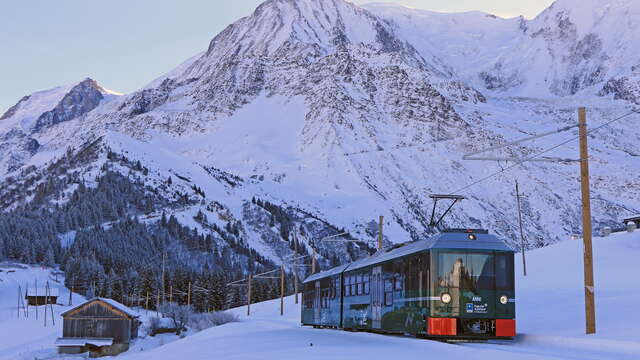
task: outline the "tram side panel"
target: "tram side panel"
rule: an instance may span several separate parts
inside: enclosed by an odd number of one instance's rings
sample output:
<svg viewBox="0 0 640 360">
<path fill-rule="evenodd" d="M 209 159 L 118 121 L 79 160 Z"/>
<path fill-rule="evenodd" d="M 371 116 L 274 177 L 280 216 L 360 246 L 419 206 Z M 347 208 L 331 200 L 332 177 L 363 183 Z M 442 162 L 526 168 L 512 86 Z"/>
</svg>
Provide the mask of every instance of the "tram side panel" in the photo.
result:
<svg viewBox="0 0 640 360">
<path fill-rule="evenodd" d="M 429 297 L 428 288 L 428 253 L 422 253 L 406 256 L 383 264 L 382 291 L 382 305 L 383 313 L 381 325 L 381 330 L 396 333 L 408 333 L 416 335 L 426 334 L 426 318 L 428 314 Z"/>
<path fill-rule="evenodd" d="M 356 329 L 365 330 L 371 328 L 371 316 L 370 299 L 371 287 L 370 270 L 366 268 L 344 273 L 343 315 L 343 327 L 346 329 Z"/>
<path fill-rule="evenodd" d="M 334 276 L 325 278 L 310 282 L 304 284 L 302 311 L 302 324 L 305 325 L 329 327 L 341 327 L 341 303 L 340 274 Z"/>
</svg>

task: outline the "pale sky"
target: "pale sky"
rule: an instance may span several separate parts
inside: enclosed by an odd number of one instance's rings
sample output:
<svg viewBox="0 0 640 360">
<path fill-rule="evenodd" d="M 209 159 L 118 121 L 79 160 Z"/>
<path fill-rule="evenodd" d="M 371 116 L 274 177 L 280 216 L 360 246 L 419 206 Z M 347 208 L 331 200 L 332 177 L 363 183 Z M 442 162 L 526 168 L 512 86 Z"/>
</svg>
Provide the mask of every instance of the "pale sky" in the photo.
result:
<svg viewBox="0 0 640 360">
<path fill-rule="evenodd" d="M 241 17 L 249 15 L 263 0 L 115 0 L 105 1 L 83 0 L 7 0 L 0 3 L 0 115 L 23 96 L 37 91 L 76 82 L 89 76 L 111 90 L 127 93 L 138 89 L 195 54 L 206 49 L 210 40 L 225 27 Z M 551 4 L 553 0 L 391 0 L 382 2 L 392 2 L 410 7 L 445 12 L 453 12 L 477 10 L 505 17 L 523 15 L 528 18 L 534 17 Z M 368 3 L 372 0 L 354 0 L 358 4 Z"/>
</svg>

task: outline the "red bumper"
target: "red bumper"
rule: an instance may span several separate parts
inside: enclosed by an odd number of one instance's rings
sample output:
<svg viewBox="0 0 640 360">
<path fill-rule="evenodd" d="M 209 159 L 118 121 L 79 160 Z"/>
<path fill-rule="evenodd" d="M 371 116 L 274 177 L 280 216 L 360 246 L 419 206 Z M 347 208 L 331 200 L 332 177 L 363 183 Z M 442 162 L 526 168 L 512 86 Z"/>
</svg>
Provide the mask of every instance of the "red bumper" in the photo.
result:
<svg viewBox="0 0 640 360">
<path fill-rule="evenodd" d="M 496 336 L 501 337 L 516 337 L 516 321 L 508 319 L 496 319 Z"/>
<path fill-rule="evenodd" d="M 428 335 L 440 335 L 453 336 L 457 335 L 457 319 L 453 318 L 428 318 Z"/>
</svg>

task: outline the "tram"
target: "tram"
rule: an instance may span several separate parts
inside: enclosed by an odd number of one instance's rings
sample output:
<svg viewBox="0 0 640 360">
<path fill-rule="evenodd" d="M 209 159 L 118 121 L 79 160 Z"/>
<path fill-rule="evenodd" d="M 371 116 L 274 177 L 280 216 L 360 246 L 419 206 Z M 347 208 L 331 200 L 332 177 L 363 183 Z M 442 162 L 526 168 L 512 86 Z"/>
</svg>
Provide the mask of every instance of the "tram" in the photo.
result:
<svg viewBox="0 0 640 360">
<path fill-rule="evenodd" d="M 449 339 L 512 339 L 516 334 L 514 272 L 514 251 L 498 238 L 485 230 L 463 229 L 450 229 L 424 240 L 413 242 L 386 252 L 380 252 L 370 257 L 309 276 L 303 283 L 303 299 L 301 321 L 303 325 L 324 328 L 334 328 L 355 331 L 368 331 L 411 335 L 419 337 Z"/>
</svg>

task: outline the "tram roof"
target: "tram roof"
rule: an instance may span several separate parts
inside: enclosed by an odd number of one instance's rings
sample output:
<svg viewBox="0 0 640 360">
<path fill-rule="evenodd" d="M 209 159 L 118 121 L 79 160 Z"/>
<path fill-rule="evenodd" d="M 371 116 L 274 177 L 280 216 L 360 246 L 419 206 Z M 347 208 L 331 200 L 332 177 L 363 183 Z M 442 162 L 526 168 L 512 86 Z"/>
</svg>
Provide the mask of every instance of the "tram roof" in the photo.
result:
<svg viewBox="0 0 640 360">
<path fill-rule="evenodd" d="M 416 241 L 386 252 L 378 253 L 366 258 L 355 261 L 355 262 L 340 266 L 309 276 L 304 282 L 314 281 L 342 273 L 348 270 L 354 270 L 381 263 L 397 258 L 432 249 L 442 249 L 463 250 L 514 251 L 495 235 L 479 232 L 457 232 L 443 232 L 427 239 Z M 469 237 L 470 234 L 475 235 L 476 239 L 472 241 Z"/>
</svg>

